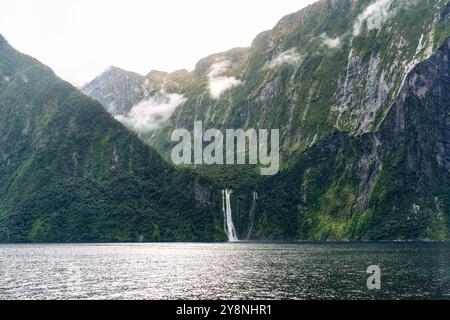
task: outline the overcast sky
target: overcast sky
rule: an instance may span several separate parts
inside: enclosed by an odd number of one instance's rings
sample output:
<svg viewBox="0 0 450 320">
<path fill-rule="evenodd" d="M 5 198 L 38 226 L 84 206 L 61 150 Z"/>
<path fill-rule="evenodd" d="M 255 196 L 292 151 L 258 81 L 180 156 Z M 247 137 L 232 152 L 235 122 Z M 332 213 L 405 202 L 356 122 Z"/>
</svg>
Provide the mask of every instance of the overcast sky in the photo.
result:
<svg viewBox="0 0 450 320">
<path fill-rule="evenodd" d="M 0 31 L 15 48 L 37 58 L 54 69 L 58 75 L 76 85 L 80 85 L 92 79 L 110 65 L 145 74 L 154 69 L 168 71 L 184 68 L 191 70 L 199 59 L 212 53 L 223 51 L 239 46 L 248 46 L 258 33 L 271 28 L 285 15 L 299 10 L 316 0 L 123 0 L 0 0 Z"/>
</svg>

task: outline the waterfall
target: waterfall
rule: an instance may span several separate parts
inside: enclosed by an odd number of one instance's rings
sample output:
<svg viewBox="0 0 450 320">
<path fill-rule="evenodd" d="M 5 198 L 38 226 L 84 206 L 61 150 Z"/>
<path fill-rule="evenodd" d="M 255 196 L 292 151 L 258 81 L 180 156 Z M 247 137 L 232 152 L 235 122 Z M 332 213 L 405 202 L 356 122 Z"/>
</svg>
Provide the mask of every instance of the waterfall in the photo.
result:
<svg viewBox="0 0 450 320">
<path fill-rule="evenodd" d="M 234 242 L 238 241 L 238 239 L 234 224 L 233 222 L 231 204 L 231 196 L 232 190 L 224 189 L 226 190 L 222 190 L 222 198 L 223 202 L 222 205 L 224 217 L 224 230 L 228 237 L 229 242 Z"/>
<path fill-rule="evenodd" d="M 349 79 L 349 75 L 351 64 L 351 59 L 353 55 L 353 48 L 351 48 L 349 53 L 347 65 L 346 72 L 346 76 L 344 86 L 344 96 L 347 92 L 347 90 Z"/>
<path fill-rule="evenodd" d="M 247 240 L 249 240 L 251 236 L 253 229 L 255 214 L 255 210 L 256 200 L 258 199 L 258 195 L 256 191 L 253 191 L 253 198 L 251 207 L 249 215 L 249 227 L 247 236 Z"/>
</svg>

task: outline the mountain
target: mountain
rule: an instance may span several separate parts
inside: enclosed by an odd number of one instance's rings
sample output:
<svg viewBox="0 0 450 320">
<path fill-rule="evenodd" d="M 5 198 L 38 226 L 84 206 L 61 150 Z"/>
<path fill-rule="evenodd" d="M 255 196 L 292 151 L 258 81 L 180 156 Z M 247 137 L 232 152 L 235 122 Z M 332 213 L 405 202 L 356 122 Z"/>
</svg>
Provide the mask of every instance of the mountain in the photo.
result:
<svg viewBox="0 0 450 320">
<path fill-rule="evenodd" d="M 235 190 L 231 203 L 239 239 L 299 240 L 402 240 L 421 239 L 450 240 L 450 36 L 436 52 L 413 68 L 406 78 L 403 86 L 385 118 L 376 131 L 357 135 L 335 129 L 331 134 L 292 158 L 290 166 L 277 175 L 251 182 L 228 182 Z M 234 178 L 238 181 L 246 177 L 238 173 Z"/>
<path fill-rule="evenodd" d="M 346 239 L 373 239 L 377 240 L 436 239 L 442 240 L 450 238 L 450 47 L 450 37 L 432 57 L 420 63 L 410 72 L 398 97 L 377 131 L 356 136 L 337 131 L 315 145 L 299 156 L 292 168 L 262 183 L 257 189 L 260 196 L 256 206 L 258 214 L 255 221 L 255 238 Z"/>
<path fill-rule="evenodd" d="M 126 71 L 116 67 L 112 66 L 88 84 L 82 88 L 82 91 L 89 96 L 99 101 L 112 115 L 123 115 L 129 112 L 132 106 L 140 100 L 142 92 L 141 91 L 141 87 L 145 77 L 135 73 Z"/>
<path fill-rule="evenodd" d="M 358 135 L 376 131 L 400 92 L 405 78 L 415 65 L 429 57 L 450 34 L 450 27 L 448 23 L 448 1 L 440 0 L 413 1 L 409 0 L 322 0 L 296 13 L 286 16 L 271 30 L 259 34 L 249 48 L 239 48 L 209 56 L 199 61 L 194 71 L 185 73 L 181 76 L 159 72 L 160 76 L 152 81 L 144 81 L 143 90 L 148 92 L 140 102 L 148 100 L 155 94 L 176 94 L 185 98 L 176 100 L 177 107 L 168 108 L 171 116 L 153 126 L 141 126 L 136 130 L 135 121 L 123 122 L 139 133 L 142 139 L 162 152 L 163 156 L 169 158 L 171 147 L 170 136 L 173 129 L 179 127 L 191 129 L 195 120 L 203 121 L 205 128 L 279 128 L 281 132 L 281 142 L 284 160 L 288 163 L 294 153 L 302 152 L 329 135 L 336 129 Z M 160 105 L 150 102 L 151 108 Z M 150 90 L 146 84 L 152 83 Z"/>
<path fill-rule="evenodd" d="M 197 171 L 234 190 L 231 205 L 239 238 L 256 239 L 449 239 L 450 191 L 448 140 L 449 125 L 448 116 L 448 39 L 450 35 L 450 2 L 443 0 L 321 0 L 296 13 L 285 16 L 273 29 L 259 34 L 249 48 L 236 48 L 226 52 L 214 54 L 199 61 L 194 70 L 175 73 L 151 72 L 159 76 L 143 81 L 142 90 L 145 94 L 130 110 L 130 114 L 118 119 L 138 133 L 140 138 L 169 158 L 172 145 L 170 135 L 175 128 L 192 129 L 194 121 L 203 121 L 204 128 L 277 128 L 281 130 L 282 173 L 270 178 L 259 177 L 250 166 L 195 167 Z M 166 111 L 163 122 L 146 115 L 146 108 Z M 143 118 L 145 125 L 136 126 Z"/>
<path fill-rule="evenodd" d="M 222 216 L 220 208 L 215 209 L 211 193 L 212 187 L 207 181 L 187 171 L 176 170 L 161 159 L 155 151 L 140 141 L 138 137 L 119 123 L 96 101 L 82 94 L 72 86 L 56 77 L 50 69 L 34 59 L 15 50 L 0 35 L 0 242 L 132 241 L 201 241 L 223 240 L 226 236 L 222 230 Z M 119 70 L 110 70 L 111 73 L 120 74 Z"/>
</svg>

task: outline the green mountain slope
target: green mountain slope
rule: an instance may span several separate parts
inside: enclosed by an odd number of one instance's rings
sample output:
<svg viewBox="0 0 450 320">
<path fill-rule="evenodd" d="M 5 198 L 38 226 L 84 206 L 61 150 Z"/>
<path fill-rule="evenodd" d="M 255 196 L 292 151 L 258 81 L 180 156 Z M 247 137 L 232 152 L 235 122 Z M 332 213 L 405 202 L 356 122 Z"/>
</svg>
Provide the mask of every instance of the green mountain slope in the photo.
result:
<svg viewBox="0 0 450 320">
<path fill-rule="evenodd" d="M 163 161 L 156 152 L 142 143 L 135 134 L 126 129 L 106 112 L 99 103 L 85 96 L 67 83 L 57 78 L 51 70 L 37 61 L 15 50 L 0 36 L 0 241 L 20 242 L 27 241 L 97 241 L 219 240 L 224 238 L 220 209 L 213 211 L 211 207 L 209 189 L 201 185 L 195 176 L 188 172 L 174 170 Z"/>
<path fill-rule="evenodd" d="M 197 167 L 196 170 L 234 190 L 231 200 L 235 222 L 240 238 L 271 239 L 449 239 L 449 199 L 448 107 L 450 103 L 448 80 L 448 38 L 450 34 L 450 2 L 445 0 L 322 0 L 298 12 L 285 16 L 273 29 L 257 35 L 250 48 L 239 48 L 209 56 L 199 62 L 193 72 L 158 73 L 158 77 L 149 76 L 142 82 L 141 89 L 146 99 L 159 92 L 182 95 L 184 99 L 173 112 L 170 118 L 159 126 L 157 130 L 139 131 L 139 137 L 159 150 L 167 159 L 171 149 L 170 135 L 175 128 L 192 129 L 195 120 L 202 120 L 205 128 L 279 128 L 281 132 L 283 171 L 275 177 L 263 179 L 250 167 Z"/>
<path fill-rule="evenodd" d="M 142 84 L 143 91 L 153 93 L 159 90 L 183 95 L 186 100 L 176 108 L 171 118 L 162 124 L 157 131 L 140 132 L 141 138 L 162 152 L 167 159 L 170 154 L 170 135 L 174 128 L 180 127 L 191 129 L 195 120 L 203 120 L 205 128 L 277 128 L 281 130 L 281 144 L 285 162 L 289 162 L 293 154 L 304 151 L 321 139 L 326 137 L 336 129 L 356 135 L 376 131 L 398 95 L 406 76 L 416 64 L 431 56 L 450 34 L 450 27 L 447 0 L 322 0 L 296 13 L 286 16 L 272 29 L 257 36 L 249 48 L 236 49 L 212 55 L 200 61 L 193 72 L 179 76 L 167 74 Z"/>
<path fill-rule="evenodd" d="M 259 199 L 257 203 L 254 238 L 331 239 L 450 239 L 450 233 L 450 42 L 450 37 L 441 48 L 428 60 L 421 63 L 409 74 L 397 100 L 376 133 L 369 133 L 356 137 L 337 131 L 302 154 L 291 169 L 267 181 L 258 187 Z"/>
</svg>

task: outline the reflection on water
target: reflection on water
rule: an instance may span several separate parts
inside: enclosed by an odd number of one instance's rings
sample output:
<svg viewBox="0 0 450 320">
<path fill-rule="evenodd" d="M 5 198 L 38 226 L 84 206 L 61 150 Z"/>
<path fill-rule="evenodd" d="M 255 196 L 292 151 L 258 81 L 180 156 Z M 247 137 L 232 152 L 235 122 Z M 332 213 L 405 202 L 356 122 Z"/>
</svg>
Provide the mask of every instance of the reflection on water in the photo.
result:
<svg viewBox="0 0 450 320">
<path fill-rule="evenodd" d="M 421 298 L 426 299 L 450 299 L 450 243 L 322 243 L 276 244 L 248 243 L 208 244 L 179 243 L 173 244 L 42 245 L 0 245 L 0 299 L 346 299 L 362 299 L 366 298 L 385 299 Z M 365 272 L 370 265 L 380 265 L 382 286 L 380 291 L 368 291 L 366 284 L 369 275 Z"/>
</svg>

